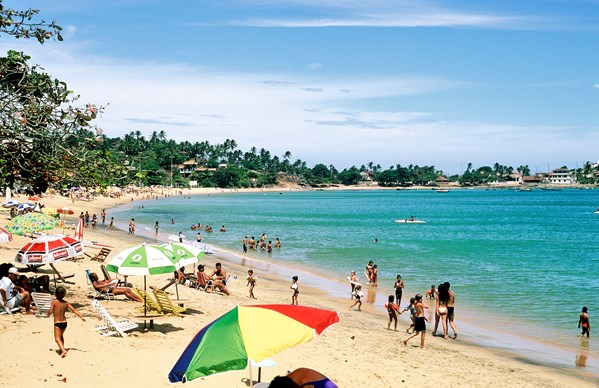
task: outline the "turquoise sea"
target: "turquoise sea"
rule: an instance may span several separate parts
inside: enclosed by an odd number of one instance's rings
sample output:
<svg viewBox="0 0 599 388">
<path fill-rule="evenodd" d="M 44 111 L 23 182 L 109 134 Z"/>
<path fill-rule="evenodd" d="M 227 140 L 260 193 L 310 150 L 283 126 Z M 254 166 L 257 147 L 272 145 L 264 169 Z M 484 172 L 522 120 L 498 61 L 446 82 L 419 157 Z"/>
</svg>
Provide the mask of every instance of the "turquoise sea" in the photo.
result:
<svg viewBox="0 0 599 388">
<path fill-rule="evenodd" d="M 588 307 L 592 324 L 599 318 L 599 214 L 592 213 L 599 208 L 599 190 L 566 189 L 553 191 L 475 190 L 459 190 L 441 193 L 430 190 L 327 191 L 245 193 L 181 196 L 136 202 L 110 211 L 121 223 L 134 217 L 140 231 L 151 237 L 155 221 L 160 221 L 161 235 L 184 233 L 192 241 L 197 233 L 188 227 L 197 223 L 213 225 L 214 233 L 202 233 L 204 243 L 241 253 L 241 238 L 266 234 L 270 240 L 281 238 L 282 248 L 271 253 L 251 252 L 249 256 L 310 269 L 322 276 L 335 279 L 331 284 L 331 294 L 339 294 L 342 282 L 353 268 L 362 280 L 365 263 L 371 259 L 378 265 L 380 284 L 375 300 L 378 306 L 389 293 L 396 275 L 401 274 L 407 287 L 402 303 L 412 294 L 425 291 L 433 284 L 449 281 L 457 296 L 456 319 L 461 339 L 511 351 L 531 361 L 554 364 L 567 372 L 599 377 L 599 343 L 578 339 L 578 316 L 583 305 Z M 423 224 L 400 224 L 393 221 L 412 216 L 427 222 Z M 226 225 L 227 233 L 218 232 L 221 225 Z"/>
</svg>

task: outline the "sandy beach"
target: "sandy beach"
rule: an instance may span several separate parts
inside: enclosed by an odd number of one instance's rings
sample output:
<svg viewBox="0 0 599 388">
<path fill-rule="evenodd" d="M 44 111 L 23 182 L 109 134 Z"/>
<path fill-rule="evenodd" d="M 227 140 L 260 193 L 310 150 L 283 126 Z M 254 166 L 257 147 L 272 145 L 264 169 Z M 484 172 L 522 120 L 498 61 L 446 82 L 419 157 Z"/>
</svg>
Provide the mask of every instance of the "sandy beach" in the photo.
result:
<svg viewBox="0 0 599 388">
<path fill-rule="evenodd" d="M 118 320 L 126 318 L 141 325 L 126 338 L 101 336 L 93 328 L 102 322 L 90 304 L 96 292 L 86 282 L 84 270 L 100 273 L 100 264 L 86 257 L 79 261 L 62 261 L 55 265 L 62 274 L 76 274 L 66 286 L 68 301 L 83 314 L 87 321 L 83 322 L 73 314 L 66 315 L 69 323 L 65 338 L 68 354 L 63 360 L 57 353 L 52 331 L 52 319 L 18 313 L 12 316 L 0 315 L 0 337 L 3 344 L 12 350 L 0 367 L 0 386 L 104 386 L 108 385 L 157 387 L 169 385 L 167 375 L 193 336 L 204 326 L 239 304 L 290 303 L 289 277 L 283 278 L 257 270 L 256 300 L 249 299 L 245 279 L 249 267 L 226 260 L 229 255 L 218 252 L 206 256 L 202 261 L 210 271 L 218 260 L 235 279 L 230 282 L 231 296 L 207 293 L 180 286 L 178 292 L 188 311 L 181 317 L 170 316 L 157 319 L 152 330 L 145 330 L 137 309 L 141 304 L 120 297 L 114 300 L 101 299 L 101 304 Z M 347 311 L 350 300 L 330 297 L 325 291 L 303 287 L 299 304 L 338 311 L 340 321 L 311 342 L 282 352 L 271 357 L 279 366 L 262 368 L 262 381 L 268 381 L 277 375 L 299 367 L 313 368 L 323 373 L 342 387 L 455 386 L 478 387 L 500 386 L 511 387 L 572 387 L 597 386 L 597 381 L 582 378 L 554 368 L 522 362 L 495 349 L 479 347 L 475 343 L 432 336 L 429 323 L 425 349 L 420 349 L 418 337 L 403 346 L 409 319 L 408 314 L 400 315 L 398 332 L 387 330 L 387 315 L 373 306 L 364 304 L 362 311 Z M 118 199 L 101 197 L 89 202 L 48 195 L 41 201 L 48 207 L 68 206 L 75 210 L 75 215 L 65 217 L 67 224 L 74 225 L 81 210 L 98 214 L 105 208 L 110 219 L 113 206 L 143 197 L 127 195 Z M 106 262 L 122 249 L 147 241 L 118 230 L 108 230 L 100 222 L 97 230 L 85 229 L 83 237 L 115 246 Z M 187 384 L 208 387 L 246 387 L 250 385 L 248 369 L 195 380 Z M 1 262 L 14 262 L 15 252 L 31 238 L 15 236 L 12 242 L 0 245 Z M 169 276 L 162 275 L 148 278 L 148 285 L 163 286 Z M 184 195 L 214 192 L 214 189 L 185 190 Z M 143 278 L 129 277 L 128 281 L 143 289 Z M 52 276 L 51 269 L 45 265 L 38 272 Z M 6 223 L 8 212 L 0 212 L 2 226 Z M 175 286 L 168 288 L 171 298 L 175 298 Z M 73 235 L 73 229 L 66 229 L 64 234 Z M 256 381 L 258 371 L 254 367 L 253 376 Z M 292 188 L 278 188 L 274 190 L 288 190 Z M 61 227 L 53 231 L 61 234 Z"/>
</svg>

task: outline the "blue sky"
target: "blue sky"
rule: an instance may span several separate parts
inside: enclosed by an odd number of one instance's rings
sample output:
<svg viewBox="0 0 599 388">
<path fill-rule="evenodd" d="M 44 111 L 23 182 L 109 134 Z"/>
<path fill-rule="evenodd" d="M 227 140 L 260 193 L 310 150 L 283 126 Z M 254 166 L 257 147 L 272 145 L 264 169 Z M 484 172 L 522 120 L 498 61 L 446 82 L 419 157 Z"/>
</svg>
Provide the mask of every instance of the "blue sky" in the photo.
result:
<svg viewBox="0 0 599 388">
<path fill-rule="evenodd" d="M 525 163 L 535 172 L 566 165 L 571 168 L 599 158 L 599 0 L 537 0 L 492 2 L 457 0 L 406 1 L 400 0 L 223 0 L 207 1 L 107 0 L 100 2 L 76 0 L 44 1 L 3 1 L 4 6 L 38 8 L 45 20 L 56 20 L 64 29 L 64 41 L 41 45 L 4 36 L 0 39 L 0 50 L 17 49 L 27 52 L 52 75 L 67 82 L 81 97 L 81 102 L 108 106 L 96 124 L 113 138 L 138 129 L 145 135 L 162 130 L 175 140 L 222 142 L 234 138 L 242 150 L 263 147 L 280 156 L 287 150 L 310 165 L 321 162 L 342 168 L 374 162 L 386 167 L 397 164 L 434 165 L 448 173 L 458 173 L 470 162 L 477 166 L 499 163 L 516 167 Z"/>
</svg>

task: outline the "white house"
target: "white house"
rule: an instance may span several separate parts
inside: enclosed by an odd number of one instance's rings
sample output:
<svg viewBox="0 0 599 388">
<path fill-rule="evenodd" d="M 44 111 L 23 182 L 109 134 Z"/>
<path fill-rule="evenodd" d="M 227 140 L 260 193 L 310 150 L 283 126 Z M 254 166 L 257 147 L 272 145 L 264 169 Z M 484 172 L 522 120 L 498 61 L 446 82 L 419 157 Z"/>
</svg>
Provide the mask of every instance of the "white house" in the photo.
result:
<svg viewBox="0 0 599 388">
<path fill-rule="evenodd" d="M 548 182 L 552 184 L 571 184 L 574 182 L 574 178 L 572 174 L 569 169 L 565 168 L 559 168 L 550 172 L 547 178 Z"/>
</svg>

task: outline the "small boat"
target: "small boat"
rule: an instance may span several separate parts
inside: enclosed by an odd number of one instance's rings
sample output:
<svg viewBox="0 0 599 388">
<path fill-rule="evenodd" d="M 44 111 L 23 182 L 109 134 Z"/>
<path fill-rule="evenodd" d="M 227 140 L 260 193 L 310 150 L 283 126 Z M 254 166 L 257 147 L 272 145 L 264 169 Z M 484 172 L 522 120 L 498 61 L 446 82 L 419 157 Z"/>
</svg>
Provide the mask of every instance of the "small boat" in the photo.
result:
<svg viewBox="0 0 599 388">
<path fill-rule="evenodd" d="M 427 222 L 423 220 L 412 219 L 414 220 L 408 219 L 399 219 L 394 221 L 396 223 L 406 223 L 410 224 L 412 223 L 419 224 L 423 224 Z"/>
<path fill-rule="evenodd" d="M 447 189 L 438 189 L 436 190 L 435 191 L 435 192 L 440 193 L 447 193 L 450 191 Z"/>
</svg>

